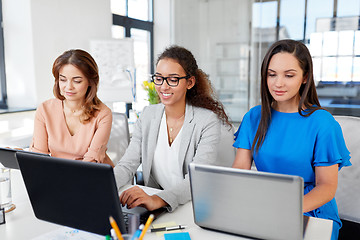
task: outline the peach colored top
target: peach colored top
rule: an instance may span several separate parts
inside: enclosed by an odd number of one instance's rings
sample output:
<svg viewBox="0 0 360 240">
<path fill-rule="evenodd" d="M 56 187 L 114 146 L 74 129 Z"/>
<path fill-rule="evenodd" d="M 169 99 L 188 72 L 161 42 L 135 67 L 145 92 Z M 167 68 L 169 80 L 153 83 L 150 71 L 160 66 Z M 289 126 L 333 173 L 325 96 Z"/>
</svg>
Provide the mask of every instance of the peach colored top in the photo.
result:
<svg viewBox="0 0 360 240">
<path fill-rule="evenodd" d="M 77 132 L 73 135 L 70 134 L 66 122 L 63 110 L 63 104 L 61 100 L 57 99 L 51 99 L 42 103 L 37 109 L 34 121 L 34 130 L 32 142 L 30 146 L 30 151 L 51 154 L 51 156 L 55 157 L 87 161 L 93 161 L 103 163 L 107 163 L 114 166 L 110 158 L 106 155 L 107 145 L 111 131 L 112 121 L 112 112 L 105 104 L 101 104 L 100 109 L 90 121 L 84 124 L 81 124 Z"/>
</svg>

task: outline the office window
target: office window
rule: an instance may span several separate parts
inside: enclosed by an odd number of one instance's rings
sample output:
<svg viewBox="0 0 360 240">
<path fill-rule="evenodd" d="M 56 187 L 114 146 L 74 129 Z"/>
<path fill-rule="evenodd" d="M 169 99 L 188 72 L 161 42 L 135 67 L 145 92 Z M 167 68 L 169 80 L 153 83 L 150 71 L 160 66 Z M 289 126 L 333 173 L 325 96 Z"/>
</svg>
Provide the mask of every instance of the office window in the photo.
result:
<svg viewBox="0 0 360 240">
<path fill-rule="evenodd" d="M 149 52 L 143 54 L 149 54 L 150 57 L 149 66 L 151 73 L 153 70 L 153 21 L 153 14 L 152 10 L 153 0 L 111 0 L 111 7 L 113 15 L 113 22 L 112 33 L 114 38 L 133 37 L 132 34 L 133 30 L 136 29 L 147 31 L 149 35 L 147 39 L 149 47 Z M 141 20 L 143 19 L 150 19 L 148 20 Z"/>
<path fill-rule="evenodd" d="M 339 35 L 338 54 L 340 55 L 351 55 L 353 54 L 354 46 L 354 31 L 350 30 L 351 31 L 339 31 Z"/>
<path fill-rule="evenodd" d="M 4 42 L 2 22 L 3 17 L 2 16 L 2 1 L 0 0 L 0 108 L 4 109 L 7 108 L 7 102 L 6 83 L 5 68 L 4 49 Z"/>
<path fill-rule="evenodd" d="M 360 31 L 355 31 L 354 47 L 354 54 L 356 55 L 360 55 Z"/>
<path fill-rule="evenodd" d="M 152 20 L 151 7 L 151 1 L 147 0 L 128 0 L 128 17 L 145 21 L 150 21 Z"/>
<path fill-rule="evenodd" d="M 325 81 L 333 82 L 337 80 L 337 74 L 336 70 L 337 60 L 335 57 L 324 57 L 322 60 L 323 64 L 321 65 L 323 66 L 322 73 L 322 80 L 325 79 L 327 80 Z"/>
<path fill-rule="evenodd" d="M 252 25 L 254 33 L 254 42 L 271 42 L 276 41 L 277 37 L 277 15 L 278 1 L 270 1 L 268 2 L 257 2 L 253 3 L 252 12 Z"/>
<path fill-rule="evenodd" d="M 340 82 L 348 82 L 352 80 L 352 65 L 353 61 L 352 57 L 338 57 L 337 67 L 338 65 L 337 80 Z"/>
<path fill-rule="evenodd" d="M 112 37 L 120 39 L 126 37 L 134 39 L 134 56 L 135 64 L 136 94 L 136 107 L 141 111 L 142 107 L 147 104 L 145 91 L 142 88 L 142 82 L 149 79 L 150 74 L 154 72 L 154 67 L 153 60 L 154 56 L 153 37 L 153 14 L 152 10 L 153 2 L 152 0 L 111 0 L 111 8 L 113 15 Z M 132 107 L 129 103 L 128 108 Z"/>
<path fill-rule="evenodd" d="M 270 1 L 266 2 L 255 2 L 253 5 L 253 14 L 252 23 L 254 28 L 272 28 L 276 27 L 277 17 L 277 1 Z"/>
<path fill-rule="evenodd" d="M 359 16 L 360 14 L 360 0 L 337 0 L 337 17 L 342 17 L 355 16 Z"/>
<path fill-rule="evenodd" d="M 314 63 L 314 77 L 317 82 L 321 81 L 325 83 L 332 83 L 337 82 L 341 83 L 358 82 L 357 72 L 359 67 L 356 52 L 359 50 L 356 44 L 357 38 L 359 31 L 348 30 L 344 31 L 332 31 L 321 33 L 312 33 L 310 40 L 310 50 Z"/>
<path fill-rule="evenodd" d="M 338 46 L 338 32 L 332 31 L 328 31 L 330 32 L 325 32 L 323 35 L 323 55 L 327 56 L 331 55 L 333 56 L 337 54 Z"/>
<path fill-rule="evenodd" d="M 242 89 L 248 93 L 247 99 L 248 105 L 240 109 L 246 111 L 251 107 L 260 104 L 260 67 L 264 56 L 270 45 L 277 40 L 287 38 L 301 41 L 308 47 L 313 58 L 314 75 L 321 104 L 333 113 L 339 114 L 360 116 L 360 62 L 360 0 L 264 0 L 242 1 L 233 0 L 221 1 L 200 0 L 196 1 L 186 0 L 188 1 L 174 1 L 174 19 L 175 33 L 172 37 L 175 43 L 183 44 L 195 50 L 201 64 L 205 66 L 206 72 L 210 73 L 211 79 L 220 98 L 226 106 L 227 110 L 233 121 L 237 121 L 242 118 L 239 105 L 233 105 L 237 101 L 244 103 Z M 249 56 L 247 63 L 248 71 L 244 70 L 241 57 L 247 58 L 245 54 L 240 56 L 240 49 L 246 49 Z M 246 81 L 238 81 L 243 73 L 248 73 L 248 80 L 247 85 L 240 85 Z M 345 104 L 334 106 L 333 100 L 344 100 Z M 187 36 L 196 36 L 189 40 Z M 241 94 L 235 95 L 236 91 Z"/>
<path fill-rule="evenodd" d="M 313 58 L 313 73 L 316 86 L 317 85 L 321 78 L 322 63 L 321 58 Z"/>
<path fill-rule="evenodd" d="M 353 80 L 359 82 L 360 82 L 360 57 L 356 57 L 354 58 L 353 69 Z"/>
<path fill-rule="evenodd" d="M 295 1 L 291 0 L 281 0 L 280 3 L 280 28 L 285 28 L 286 34 L 283 38 L 289 38 L 297 40 L 301 40 L 303 39 L 304 31 L 304 27 L 305 5 L 305 0 L 299 0 Z"/>
<path fill-rule="evenodd" d="M 254 37 L 251 39 L 253 48 L 251 55 L 256 59 L 250 66 L 251 71 L 256 73 L 260 72 L 259 65 L 269 46 L 278 39 L 288 38 L 301 41 L 309 48 L 313 61 L 313 65 L 314 77 L 317 88 L 317 92 L 322 106 L 334 114 L 360 116 L 360 4 L 360 0 L 264 0 L 255 0 L 253 4 L 252 24 Z M 259 91 L 254 91 L 258 86 L 251 83 L 252 89 L 256 100 L 255 103 L 259 103 L 260 96 L 255 94 Z M 255 74 L 253 76 L 254 82 L 260 77 Z"/>
<path fill-rule="evenodd" d="M 120 39 L 125 38 L 125 28 L 123 26 L 113 25 L 112 26 L 112 37 L 116 39 Z"/>
<path fill-rule="evenodd" d="M 314 56 L 318 57 L 322 55 L 322 33 L 312 33 L 310 37 L 310 43 L 309 50 L 312 56 Z"/>
<path fill-rule="evenodd" d="M 150 56 L 150 33 L 147 31 L 139 29 L 131 29 L 131 38 L 134 39 L 134 54 L 136 69 L 136 75 L 137 83 L 136 87 L 137 95 L 137 100 L 138 104 L 145 105 L 147 97 L 147 92 L 143 90 L 142 82 L 150 78 L 150 63 L 151 65 Z"/>
<path fill-rule="evenodd" d="M 111 0 L 111 12 L 114 14 L 125 16 L 127 16 L 127 0 Z"/>
<path fill-rule="evenodd" d="M 306 35 L 305 39 L 310 39 L 310 35 L 316 31 L 317 24 L 317 20 L 321 18 L 329 18 L 333 16 L 333 0 L 307 0 L 307 8 L 306 27 L 305 31 Z"/>
</svg>

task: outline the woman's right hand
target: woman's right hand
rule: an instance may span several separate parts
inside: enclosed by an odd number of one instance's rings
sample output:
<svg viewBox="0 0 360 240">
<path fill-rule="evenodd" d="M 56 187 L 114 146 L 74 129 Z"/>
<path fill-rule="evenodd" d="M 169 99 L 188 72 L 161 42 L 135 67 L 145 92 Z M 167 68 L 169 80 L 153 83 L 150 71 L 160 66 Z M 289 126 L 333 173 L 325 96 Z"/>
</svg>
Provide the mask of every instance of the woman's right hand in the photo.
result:
<svg viewBox="0 0 360 240">
<path fill-rule="evenodd" d="M 120 201 L 122 205 L 123 206 L 127 205 L 127 208 L 131 209 L 132 208 L 139 206 L 144 207 L 150 211 L 152 211 L 158 209 L 167 205 L 167 203 L 157 195 L 149 195 L 144 192 L 140 187 L 136 186 L 133 187 L 122 192 L 120 196 Z"/>
</svg>

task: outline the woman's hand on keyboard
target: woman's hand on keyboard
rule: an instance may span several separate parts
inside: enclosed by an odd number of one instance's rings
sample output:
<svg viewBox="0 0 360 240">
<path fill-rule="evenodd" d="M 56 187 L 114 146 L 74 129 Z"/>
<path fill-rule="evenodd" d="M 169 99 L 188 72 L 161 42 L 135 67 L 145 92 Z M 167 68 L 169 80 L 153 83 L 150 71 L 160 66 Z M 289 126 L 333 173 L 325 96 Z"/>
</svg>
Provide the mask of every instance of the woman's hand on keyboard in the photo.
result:
<svg viewBox="0 0 360 240">
<path fill-rule="evenodd" d="M 157 195 L 149 195 L 145 193 L 142 189 L 137 186 L 135 186 L 122 192 L 120 196 L 120 201 L 122 205 L 123 206 L 127 205 L 127 208 L 133 208 L 139 206 L 144 207 L 150 211 L 152 211 L 158 209 L 167 205 L 167 203 Z"/>
</svg>

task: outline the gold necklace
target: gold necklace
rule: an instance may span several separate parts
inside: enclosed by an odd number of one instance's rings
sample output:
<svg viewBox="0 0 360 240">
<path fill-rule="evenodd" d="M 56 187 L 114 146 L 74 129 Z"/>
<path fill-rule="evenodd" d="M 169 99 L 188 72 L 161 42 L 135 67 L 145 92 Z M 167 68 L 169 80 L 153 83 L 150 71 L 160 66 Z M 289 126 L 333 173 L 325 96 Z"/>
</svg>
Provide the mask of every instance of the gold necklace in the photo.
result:
<svg viewBox="0 0 360 240">
<path fill-rule="evenodd" d="M 83 104 L 80 108 L 77 109 L 74 109 L 74 110 L 67 106 L 65 102 L 64 101 L 64 106 L 68 109 L 73 113 L 74 113 L 83 109 L 84 108 Z"/>
<path fill-rule="evenodd" d="M 168 127 L 169 131 L 169 141 L 171 145 L 172 143 L 174 140 L 174 138 L 177 136 L 174 136 L 178 130 L 178 124 L 180 121 L 178 120 L 180 120 L 185 116 L 185 112 L 182 116 L 175 120 L 176 122 L 177 123 L 173 126 L 171 127 Z"/>
</svg>

